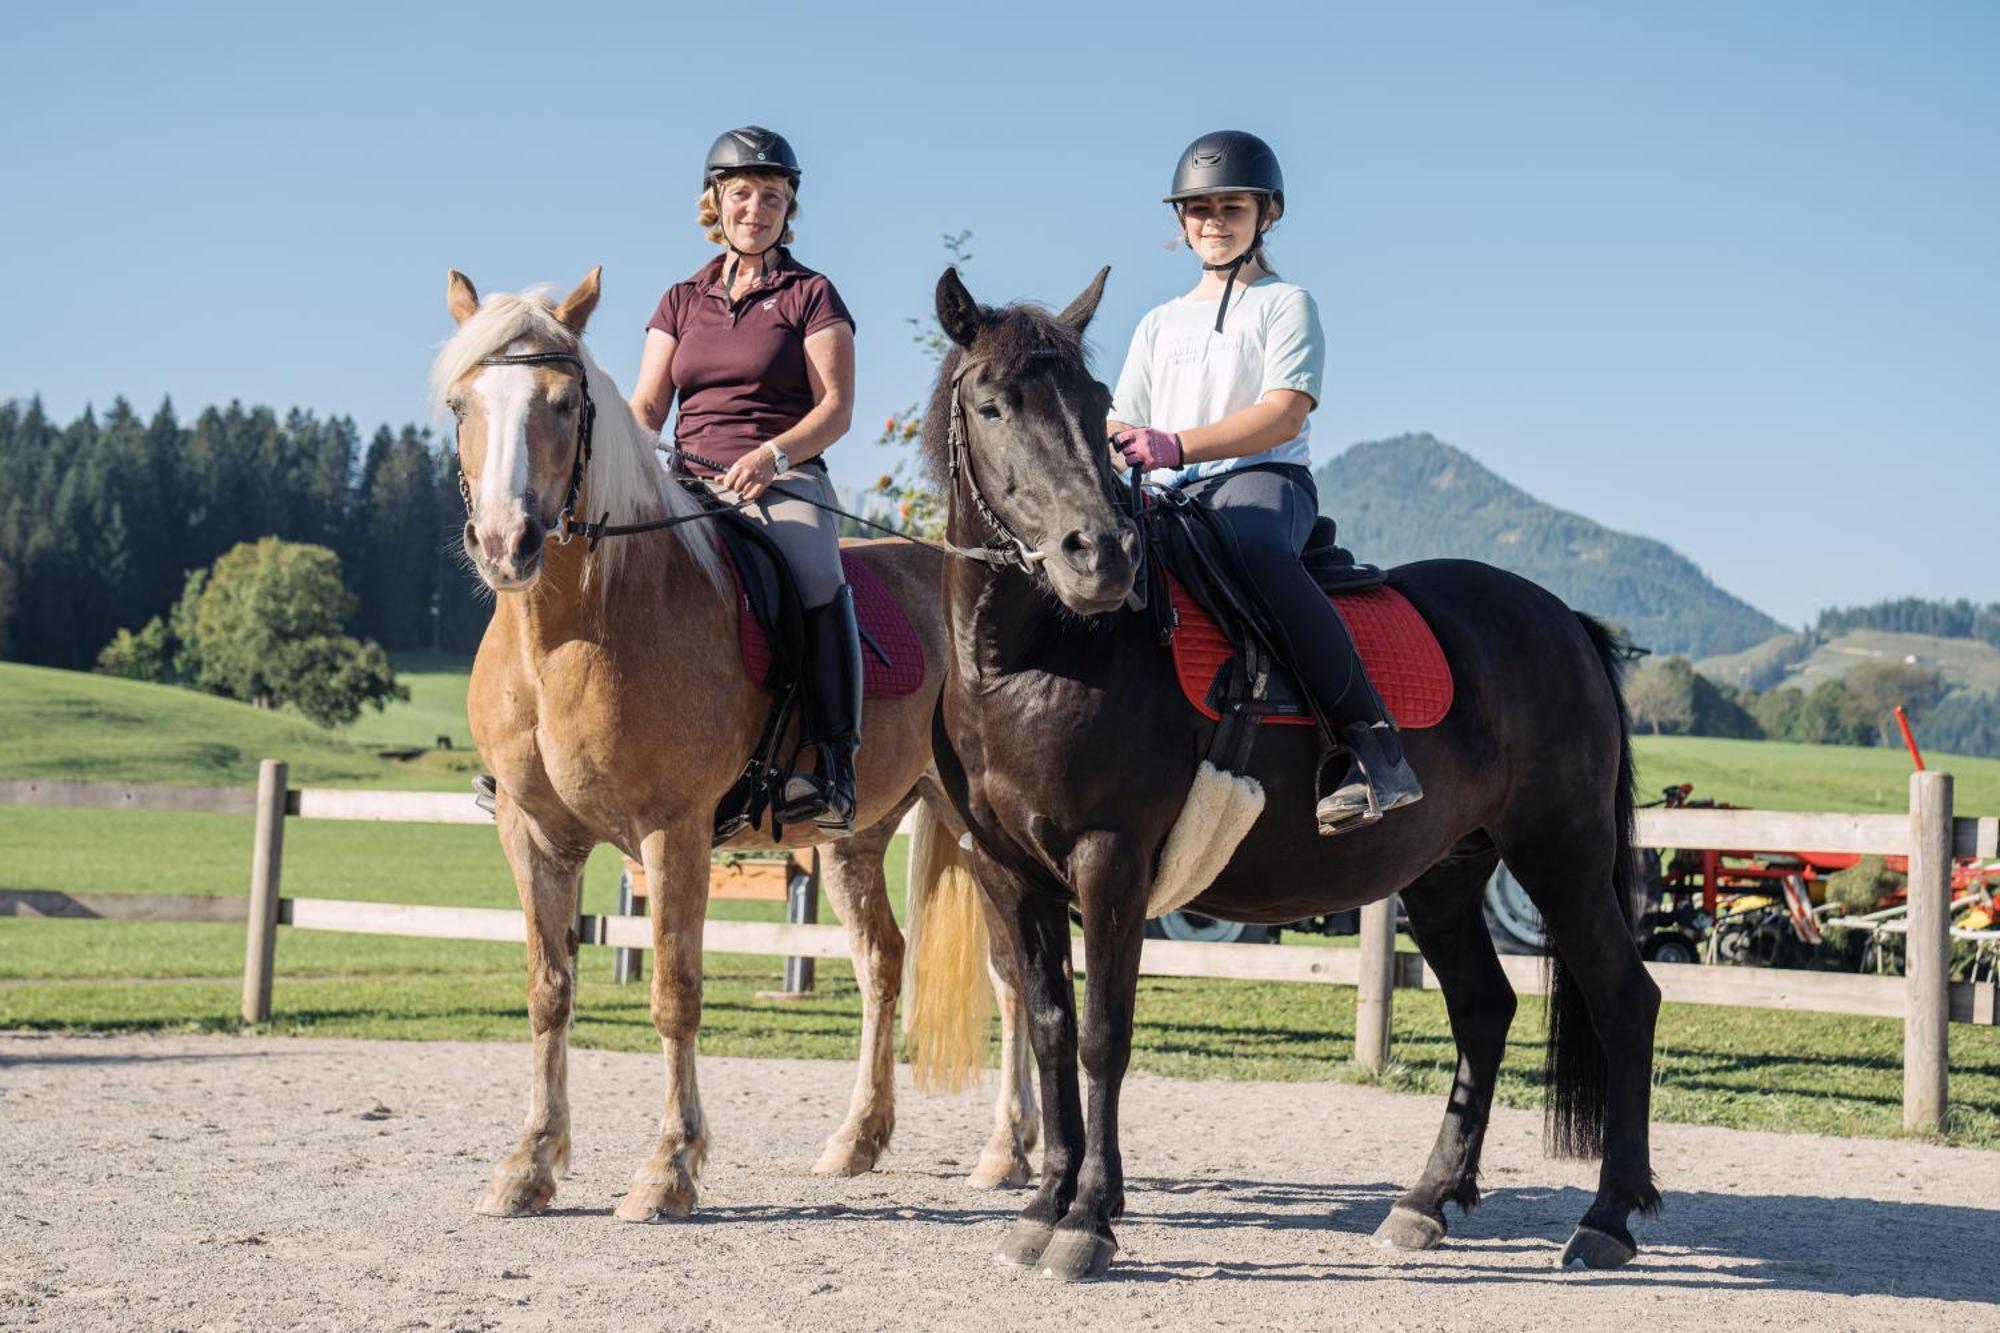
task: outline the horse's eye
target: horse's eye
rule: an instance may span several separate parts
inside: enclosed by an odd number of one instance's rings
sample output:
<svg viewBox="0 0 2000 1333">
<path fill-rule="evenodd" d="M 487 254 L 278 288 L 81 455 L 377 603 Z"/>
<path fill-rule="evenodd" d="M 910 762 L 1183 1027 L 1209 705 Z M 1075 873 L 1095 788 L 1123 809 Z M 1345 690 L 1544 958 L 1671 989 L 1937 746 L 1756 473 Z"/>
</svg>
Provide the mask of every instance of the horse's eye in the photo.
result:
<svg viewBox="0 0 2000 1333">
<path fill-rule="evenodd" d="M 447 407 L 455 417 L 462 420 L 465 410 L 465 405 L 463 399 L 453 398 L 447 401 Z"/>
<path fill-rule="evenodd" d="M 990 402 L 978 405 L 977 412 L 984 418 L 990 420 L 999 420 L 1002 414 L 998 406 Z"/>
<path fill-rule="evenodd" d="M 575 399 L 573 395 L 565 393 L 554 400 L 552 405 L 558 413 L 567 414 L 575 409 Z"/>
</svg>

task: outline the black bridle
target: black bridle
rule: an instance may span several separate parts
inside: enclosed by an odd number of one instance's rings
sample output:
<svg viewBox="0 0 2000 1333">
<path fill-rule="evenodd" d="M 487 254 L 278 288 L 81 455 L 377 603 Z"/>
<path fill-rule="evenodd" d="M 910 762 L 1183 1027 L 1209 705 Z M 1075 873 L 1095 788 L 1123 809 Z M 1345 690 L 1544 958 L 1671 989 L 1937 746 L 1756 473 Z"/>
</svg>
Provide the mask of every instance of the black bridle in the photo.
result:
<svg viewBox="0 0 2000 1333">
<path fill-rule="evenodd" d="M 991 506 L 980 487 L 973 469 L 959 383 L 975 363 L 968 359 L 959 365 L 951 377 L 947 438 L 947 462 L 955 493 L 957 480 L 962 476 L 977 512 L 996 540 L 974 555 L 995 568 L 1017 567 L 1032 575 L 1048 556 L 1023 540 Z M 1142 472 L 1136 467 L 1130 469 L 1130 486 L 1126 501 L 1127 512 L 1143 539 L 1145 501 Z M 1064 359 L 1069 355 L 1059 348 L 1041 348 L 1028 353 L 1030 359 Z M 960 554 L 974 554 L 960 549 Z"/>
<path fill-rule="evenodd" d="M 513 354 L 497 354 L 480 359 L 475 364 L 483 367 L 529 365 L 562 365 L 575 368 L 581 398 L 573 458 L 565 500 L 552 529 L 559 543 L 566 545 L 577 535 L 585 535 L 594 548 L 597 538 L 589 535 L 589 529 L 604 527 L 603 523 L 577 525 L 574 521 L 574 509 L 580 495 L 584 473 L 591 456 L 596 408 L 589 391 L 587 366 L 578 354 L 563 350 Z M 473 498 L 462 467 L 459 474 L 459 489 L 468 517 L 473 515 Z"/>
</svg>

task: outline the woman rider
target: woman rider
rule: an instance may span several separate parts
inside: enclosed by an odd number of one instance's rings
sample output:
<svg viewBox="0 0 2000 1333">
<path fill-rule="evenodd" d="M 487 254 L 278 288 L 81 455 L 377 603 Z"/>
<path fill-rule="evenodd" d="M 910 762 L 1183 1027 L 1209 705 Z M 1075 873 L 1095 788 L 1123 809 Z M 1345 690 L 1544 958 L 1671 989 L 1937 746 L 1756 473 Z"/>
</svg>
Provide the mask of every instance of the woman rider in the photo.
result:
<svg viewBox="0 0 2000 1333">
<path fill-rule="evenodd" d="M 793 149 L 780 134 L 753 125 L 721 134 L 707 154 L 698 217 L 708 239 L 724 252 L 665 293 L 649 323 L 631 408 L 648 431 L 658 432 L 676 395 L 680 398 L 674 433 L 680 465 L 763 528 L 785 553 L 801 596 L 808 654 L 806 735 L 817 752 L 815 772 L 790 775 L 775 805 L 779 820 L 851 829 L 862 676 L 859 641 L 851 591 L 844 582 L 833 515 L 807 502 L 836 503 L 821 455 L 849 428 L 853 388 L 853 320 L 829 279 L 795 262 L 788 249 L 801 171 Z"/>
<path fill-rule="evenodd" d="M 1263 252 L 1264 235 L 1284 212 L 1283 179 L 1275 154 L 1260 138 L 1241 131 L 1219 131 L 1198 139 L 1182 153 L 1168 197 L 1181 222 L 1183 240 L 1201 261 L 1202 276 L 1191 291 L 1148 312 L 1135 333 L 1114 396 L 1110 429 L 1125 462 L 1151 472 L 1150 480 L 1183 489 L 1225 523 L 1251 580 L 1288 638 L 1295 670 L 1337 732 L 1349 758 L 1346 775 L 1315 809 L 1321 834 L 1343 833 L 1421 798 L 1421 788 L 1405 762 L 1391 721 L 1363 672 L 1345 625 L 1298 558 L 1320 509 L 1309 465 L 1309 416 L 1320 396 L 1325 347 L 1315 305 L 1304 288 L 1277 280 Z"/>
</svg>

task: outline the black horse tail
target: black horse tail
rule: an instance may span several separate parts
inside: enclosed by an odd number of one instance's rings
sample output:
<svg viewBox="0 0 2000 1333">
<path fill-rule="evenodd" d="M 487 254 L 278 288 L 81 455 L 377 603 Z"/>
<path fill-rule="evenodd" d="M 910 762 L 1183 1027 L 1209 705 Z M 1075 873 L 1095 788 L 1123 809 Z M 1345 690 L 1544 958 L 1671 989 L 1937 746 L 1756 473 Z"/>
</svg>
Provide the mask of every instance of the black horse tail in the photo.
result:
<svg viewBox="0 0 2000 1333">
<path fill-rule="evenodd" d="M 1553 1156 L 1595 1159 L 1602 1155 L 1608 1081 L 1607 1059 L 1593 1027 L 1588 1007 L 1572 973 L 1557 952 L 1549 951 L 1547 1051 L 1545 1065 L 1545 1150 Z M 1611 888 L 1628 931 L 1633 925 L 1639 887 L 1639 870 L 1632 845 L 1635 777 L 1629 711 L 1621 684 L 1622 667 L 1634 654 L 1622 633 L 1589 615 L 1576 615 L 1596 651 L 1614 700 L 1619 730 L 1619 755 L 1614 803 L 1615 860 Z"/>
</svg>

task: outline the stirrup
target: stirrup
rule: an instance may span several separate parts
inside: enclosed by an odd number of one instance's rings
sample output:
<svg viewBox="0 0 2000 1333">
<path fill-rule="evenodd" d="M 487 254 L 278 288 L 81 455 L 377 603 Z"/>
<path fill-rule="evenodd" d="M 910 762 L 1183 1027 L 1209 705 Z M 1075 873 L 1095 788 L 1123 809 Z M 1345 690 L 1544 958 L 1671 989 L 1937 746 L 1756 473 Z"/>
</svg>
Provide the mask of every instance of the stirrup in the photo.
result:
<svg viewBox="0 0 2000 1333">
<path fill-rule="evenodd" d="M 475 793 L 474 798 L 475 805 L 497 820 L 497 781 L 494 775 L 487 773 L 480 773 L 472 779 L 471 784 Z"/>
</svg>

